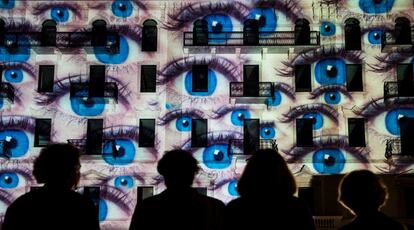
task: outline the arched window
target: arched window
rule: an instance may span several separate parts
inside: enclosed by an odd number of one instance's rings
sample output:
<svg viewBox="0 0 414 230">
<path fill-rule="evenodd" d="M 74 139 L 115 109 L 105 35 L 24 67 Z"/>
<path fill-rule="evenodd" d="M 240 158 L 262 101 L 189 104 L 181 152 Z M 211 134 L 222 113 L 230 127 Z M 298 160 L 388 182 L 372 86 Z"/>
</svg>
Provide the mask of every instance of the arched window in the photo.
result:
<svg viewBox="0 0 414 230">
<path fill-rule="evenodd" d="M 143 25 L 142 34 L 142 42 L 141 47 L 142 51 L 157 51 L 157 23 L 155 20 L 149 19 L 145 21 L 144 21 Z"/>
<path fill-rule="evenodd" d="M 345 49 L 348 50 L 361 50 L 361 33 L 360 24 L 358 20 L 354 18 L 350 18 L 345 21 Z"/>
<path fill-rule="evenodd" d="M 92 23 L 92 46 L 96 47 L 97 46 L 106 46 L 107 36 L 107 23 L 103 20 L 97 20 Z"/>
<path fill-rule="evenodd" d="M 309 45 L 310 43 L 310 30 L 309 21 L 308 21 L 305 19 L 298 19 L 295 23 L 295 45 Z"/>
<path fill-rule="evenodd" d="M 53 20 L 49 20 L 51 19 L 44 21 L 42 25 L 41 36 L 41 45 L 44 46 L 56 46 L 56 32 L 57 34 L 56 22 Z"/>
<path fill-rule="evenodd" d="M 202 19 L 199 19 L 195 21 L 193 25 L 193 45 L 207 45 L 208 43 L 208 24 L 206 20 Z"/>
<path fill-rule="evenodd" d="M 4 46 L 5 32 L 6 32 L 5 29 L 5 24 L 4 20 L 0 19 L 0 46 Z"/>
<path fill-rule="evenodd" d="M 249 19 L 244 22 L 243 33 L 243 44 L 246 45 L 258 45 L 259 43 L 259 21 L 258 21 L 254 19 Z"/>
<path fill-rule="evenodd" d="M 412 43 L 411 36 L 411 29 L 410 22 L 407 18 L 403 17 L 398 17 L 395 21 L 395 32 L 394 30 L 395 36 L 395 40 L 396 44 L 410 44 Z"/>
</svg>

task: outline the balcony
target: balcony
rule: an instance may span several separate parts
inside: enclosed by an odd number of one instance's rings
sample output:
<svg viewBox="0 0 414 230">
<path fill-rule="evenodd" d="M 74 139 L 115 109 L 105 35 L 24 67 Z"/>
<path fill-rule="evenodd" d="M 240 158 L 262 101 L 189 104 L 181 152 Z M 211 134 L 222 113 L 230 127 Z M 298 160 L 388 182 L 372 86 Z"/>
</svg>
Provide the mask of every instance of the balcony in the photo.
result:
<svg viewBox="0 0 414 230">
<path fill-rule="evenodd" d="M 274 84 L 270 82 L 249 83 L 243 82 L 230 82 L 230 90 L 229 94 L 231 99 L 235 99 L 235 103 L 253 103 L 257 104 L 266 103 L 268 98 L 274 98 L 275 89 Z"/>
<path fill-rule="evenodd" d="M 391 52 L 400 49 L 412 48 L 413 44 L 414 32 L 414 30 L 411 30 L 411 36 L 409 35 L 406 37 L 401 36 L 397 37 L 394 31 L 383 31 L 381 38 L 381 52 Z"/>
<path fill-rule="evenodd" d="M 267 48 L 268 52 L 273 53 L 286 53 L 290 48 L 294 48 L 294 52 L 299 52 L 305 49 L 314 48 L 320 46 L 320 31 L 310 31 L 309 40 L 305 41 L 299 41 L 296 33 L 295 37 L 295 31 L 283 31 L 263 32 L 259 32 L 259 34 L 253 38 L 247 37 L 245 33 L 239 31 L 237 32 L 208 32 L 203 34 L 203 39 L 199 40 L 195 39 L 195 34 L 192 32 L 184 32 L 183 47 L 188 49 L 190 53 L 211 52 L 211 48 L 215 48 L 218 53 L 228 53 L 235 52 L 235 48 L 240 48 L 242 53 L 250 53 L 261 52 L 262 48 Z M 196 36 L 200 38 L 200 35 Z"/>
<path fill-rule="evenodd" d="M 391 101 L 388 99 L 395 98 L 400 99 L 406 97 L 414 97 L 414 82 L 412 81 L 398 81 L 394 82 L 385 82 L 384 85 L 384 102 L 386 103 Z"/>
<path fill-rule="evenodd" d="M 4 35 L 4 45 L 8 50 L 8 51 L 13 53 L 20 48 L 31 48 L 40 53 L 44 53 L 48 51 L 57 49 L 63 53 L 72 51 L 76 48 L 84 48 L 87 53 L 109 53 L 114 54 L 119 52 L 120 37 L 117 32 L 107 32 L 106 43 L 104 40 L 103 45 L 98 45 L 94 44 L 94 39 L 97 36 L 90 32 L 60 32 L 45 34 L 41 32 L 6 32 Z"/>
<path fill-rule="evenodd" d="M 404 144 L 404 140 L 403 142 L 401 138 L 394 138 L 390 139 L 386 139 L 385 157 L 387 159 L 397 159 L 398 163 L 411 162 L 411 165 L 414 160 L 414 149 L 412 145 L 413 144 Z"/>
<path fill-rule="evenodd" d="M 9 83 L 4 82 L 0 82 L 0 96 L 1 98 L 5 98 L 9 100 L 12 104 L 14 102 L 15 90 L 13 86 Z"/>
<path fill-rule="evenodd" d="M 244 139 L 230 139 L 228 143 L 227 152 L 228 154 L 237 155 L 249 155 L 251 154 L 246 154 L 244 153 L 244 149 L 249 148 L 253 150 L 264 149 L 272 149 L 278 151 L 276 140 L 272 139 L 261 139 L 260 138 L 259 143 L 253 143 L 254 147 L 253 145 L 252 147 L 252 143 L 245 143 Z"/>
<path fill-rule="evenodd" d="M 106 103 L 108 99 L 113 99 L 117 104 L 118 98 L 118 87 L 116 83 L 114 82 L 106 82 L 105 81 L 103 90 L 90 90 L 90 86 L 88 82 L 85 82 L 81 83 L 71 83 L 70 88 L 70 98 L 88 98 L 86 99 L 95 98 L 104 98 Z"/>
</svg>

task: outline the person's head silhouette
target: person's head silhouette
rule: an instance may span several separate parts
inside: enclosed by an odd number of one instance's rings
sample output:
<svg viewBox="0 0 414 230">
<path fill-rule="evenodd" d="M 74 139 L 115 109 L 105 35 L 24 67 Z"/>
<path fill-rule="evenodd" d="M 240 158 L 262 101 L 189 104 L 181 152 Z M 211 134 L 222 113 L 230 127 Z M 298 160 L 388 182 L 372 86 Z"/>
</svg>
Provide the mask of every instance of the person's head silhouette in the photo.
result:
<svg viewBox="0 0 414 230">
<path fill-rule="evenodd" d="M 199 169 L 197 160 L 193 157 L 191 153 L 183 150 L 173 150 L 167 152 L 160 160 L 158 163 L 157 170 L 164 177 L 166 188 L 180 188 L 191 187 L 195 176 Z"/>
<path fill-rule="evenodd" d="M 339 186 L 339 202 L 346 207 L 358 215 L 366 213 L 377 212 L 384 205 L 388 195 L 387 190 L 385 185 L 380 178 L 369 170 L 357 170 L 345 175 L 341 182 Z"/>
<path fill-rule="evenodd" d="M 293 195 L 297 189 L 295 180 L 286 163 L 282 156 L 279 155 L 278 152 L 272 149 L 264 149 L 254 152 L 253 154 L 249 159 L 242 175 L 238 183 L 237 189 L 241 197 L 242 196 L 255 196 L 268 197 L 265 195 L 284 197 Z"/>
<path fill-rule="evenodd" d="M 71 144 L 51 144 L 47 146 L 42 149 L 39 155 L 34 162 L 33 170 L 33 174 L 35 178 L 38 183 L 44 183 L 46 186 L 68 188 L 71 189 L 77 186 L 80 178 L 80 162 L 79 158 L 80 154 L 78 149 Z"/>
</svg>

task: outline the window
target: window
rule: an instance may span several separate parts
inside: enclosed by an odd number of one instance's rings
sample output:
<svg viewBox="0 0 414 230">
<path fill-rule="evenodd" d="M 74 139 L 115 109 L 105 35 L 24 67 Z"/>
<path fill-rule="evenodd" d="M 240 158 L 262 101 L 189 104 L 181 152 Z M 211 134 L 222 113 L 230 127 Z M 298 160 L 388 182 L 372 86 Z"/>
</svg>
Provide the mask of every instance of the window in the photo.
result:
<svg viewBox="0 0 414 230">
<path fill-rule="evenodd" d="M 208 65 L 193 65 L 192 68 L 192 91 L 195 92 L 208 92 Z"/>
<path fill-rule="evenodd" d="M 6 31 L 5 30 L 5 24 L 4 20 L 0 19 L 0 46 L 4 46 L 4 35 Z"/>
<path fill-rule="evenodd" d="M 139 147 L 154 147 L 155 139 L 155 119 L 140 119 L 139 130 L 139 138 L 138 143 L 139 141 Z"/>
<path fill-rule="evenodd" d="M 207 45 L 208 43 L 208 24 L 206 20 L 202 19 L 199 19 L 195 21 L 193 25 L 193 45 Z"/>
<path fill-rule="evenodd" d="M 294 69 L 295 75 L 295 91 L 298 92 L 311 92 L 311 65 L 295 65 L 295 71 Z"/>
<path fill-rule="evenodd" d="M 102 46 L 106 46 L 107 36 L 107 23 L 103 20 L 97 20 L 92 23 L 92 39 L 91 44 L 92 42 L 92 46 L 97 47 Z"/>
<path fill-rule="evenodd" d="M 105 78 L 105 66 L 103 65 L 91 65 L 90 67 L 89 86 L 89 97 L 102 97 L 104 96 Z"/>
<path fill-rule="evenodd" d="M 348 91 L 352 92 L 363 91 L 362 71 L 362 65 L 360 64 L 347 64 L 346 67 L 346 80 L 347 84 L 346 86 Z"/>
<path fill-rule="evenodd" d="M 96 215 L 99 215 L 99 211 L 100 195 L 100 187 L 88 186 L 87 186 L 83 188 L 83 194 L 88 200 L 92 201 L 96 211 L 95 210 Z M 97 216 L 96 218 L 98 218 Z"/>
<path fill-rule="evenodd" d="M 364 147 L 366 146 L 365 133 L 365 119 L 363 118 L 349 118 L 348 121 L 348 143 L 350 147 Z"/>
<path fill-rule="evenodd" d="M 54 81 L 55 67 L 52 65 L 43 65 L 39 66 L 38 88 L 38 92 L 53 92 Z"/>
<path fill-rule="evenodd" d="M 257 65 L 244 65 L 243 68 L 243 92 L 244 96 L 251 97 L 255 97 L 259 96 L 259 66 Z"/>
<path fill-rule="evenodd" d="M 400 130 L 401 146 L 401 154 L 403 155 L 414 156 L 414 144 L 413 140 L 414 134 L 414 118 L 412 118 L 405 116 L 403 116 L 398 118 L 398 122 Z"/>
<path fill-rule="evenodd" d="M 141 71 L 140 90 L 142 92 L 156 92 L 156 65 L 142 65 L 141 67 Z"/>
<path fill-rule="evenodd" d="M 149 197 L 153 196 L 154 192 L 154 188 L 150 186 L 138 186 L 137 189 L 137 201 L 138 203 L 143 200 Z"/>
<path fill-rule="evenodd" d="M 195 187 L 195 190 L 199 193 L 203 195 L 206 195 L 207 197 L 207 188 L 205 187 Z"/>
<path fill-rule="evenodd" d="M 314 119 L 308 118 L 299 118 L 301 119 L 296 119 L 296 146 L 299 147 L 312 147 L 313 145 L 313 127 Z"/>
<path fill-rule="evenodd" d="M 313 187 L 299 187 L 298 192 L 298 196 L 300 199 L 306 203 L 310 210 L 311 214 L 315 214 L 315 195 L 314 197 L 315 192 Z"/>
<path fill-rule="evenodd" d="M 353 18 L 350 18 L 345 21 L 345 50 L 361 50 L 361 34 L 360 23 L 357 19 Z"/>
<path fill-rule="evenodd" d="M 397 80 L 400 81 L 409 82 L 414 80 L 413 75 L 413 64 L 398 64 L 397 67 Z"/>
<path fill-rule="evenodd" d="M 91 155 L 99 155 L 102 153 L 103 133 L 103 119 L 88 119 L 87 124 L 87 131 L 86 150 L 86 154 Z"/>
<path fill-rule="evenodd" d="M 250 155 L 256 150 L 259 148 L 260 130 L 260 120 L 258 119 L 244 119 L 243 122 L 243 146 L 244 154 L 246 155 Z"/>
<path fill-rule="evenodd" d="M 35 129 L 34 146 L 36 147 L 40 147 L 45 146 L 50 143 L 51 139 L 51 119 L 36 119 L 35 124 Z"/>
<path fill-rule="evenodd" d="M 246 45 L 258 45 L 259 43 L 259 21 L 254 19 L 249 19 L 244 22 L 243 33 L 243 44 Z"/>
<path fill-rule="evenodd" d="M 49 20 L 51 19 L 44 21 L 42 25 L 41 40 L 41 45 L 44 46 L 56 46 L 56 35 L 57 31 L 56 26 L 56 22 L 53 20 Z"/>
<path fill-rule="evenodd" d="M 395 37 L 395 43 L 398 44 L 412 44 L 411 31 L 410 21 L 407 18 L 403 17 L 398 17 L 395 21 L 395 27 L 394 31 Z"/>
<path fill-rule="evenodd" d="M 309 21 L 308 21 L 305 19 L 298 19 L 295 23 L 295 45 L 309 45 L 310 43 L 310 32 Z"/>
<path fill-rule="evenodd" d="M 155 20 L 149 19 L 150 20 L 146 20 L 143 24 L 142 35 L 142 47 L 141 45 L 142 51 L 157 51 L 157 24 Z"/>
<path fill-rule="evenodd" d="M 191 146 L 194 147 L 207 147 L 207 140 L 208 142 L 207 135 L 207 127 L 208 129 L 207 123 L 207 119 L 192 119 L 192 123 L 191 140 Z"/>
</svg>

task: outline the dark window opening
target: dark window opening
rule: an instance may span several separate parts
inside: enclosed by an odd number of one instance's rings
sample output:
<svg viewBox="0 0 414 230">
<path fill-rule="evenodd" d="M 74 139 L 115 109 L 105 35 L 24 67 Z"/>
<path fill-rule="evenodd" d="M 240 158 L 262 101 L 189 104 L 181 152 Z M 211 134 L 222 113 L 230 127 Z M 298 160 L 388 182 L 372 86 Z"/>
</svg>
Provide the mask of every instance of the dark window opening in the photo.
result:
<svg viewBox="0 0 414 230">
<path fill-rule="evenodd" d="M 298 192 L 298 196 L 301 200 L 305 202 L 309 208 L 312 215 L 315 214 L 315 202 L 314 193 L 315 195 L 314 188 L 312 187 L 299 187 Z"/>
<path fill-rule="evenodd" d="M 301 119 L 296 119 L 296 146 L 299 147 L 312 147 L 313 145 L 313 127 L 314 119 L 308 118 L 299 118 Z"/>
<path fill-rule="evenodd" d="M 362 65 L 360 64 L 347 64 L 346 67 L 346 80 L 347 84 L 346 86 L 348 91 L 352 92 L 363 91 L 362 71 Z"/>
<path fill-rule="evenodd" d="M 395 27 L 394 31 L 395 35 L 395 40 L 396 44 L 412 44 L 411 31 L 410 21 L 407 18 L 403 17 L 398 17 L 395 21 Z"/>
<path fill-rule="evenodd" d="M 141 201 L 154 195 L 154 188 L 150 186 L 141 186 L 137 187 L 137 202 L 139 203 Z M 122 181 L 121 182 L 122 184 Z"/>
<path fill-rule="evenodd" d="M 407 117 L 405 116 L 401 116 L 403 117 L 398 118 L 398 122 L 400 130 L 401 146 L 401 154 L 403 155 L 410 156 L 414 156 L 414 141 L 413 143 L 414 135 L 414 118 Z"/>
<path fill-rule="evenodd" d="M 192 91 L 195 92 L 208 92 L 208 65 L 193 65 L 192 68 Z"/>
<path fill-rule="evenodd" d="M 194 147 L 207 147 L 208 143 L 207 132 L 208 128 L 207 119 L 192 119 L 191 141 L 191 146 Z"/>
<path fill-rule="evenodd" d="M 350 18 L 345 21 L 345 50 L 361 50 L 361 34 L 360 23 L 357 19 L 353 18 Z"/>
<path fill-rule="evenodd" d="M 87 124 L 87 131 L 86 150 L 86 154 L 91 155 L 99 155 L 102 153 L 103 133 L 103 119 L 88 119 Z"/>
<path fill-rule="evenodd" d="M 156 92 L 156 65 L 142 65 L 141 67 L 141 71 L 140 90 L 142 92 Z"/>
<path fill-rule="evenodd" d="M 90 67 L 89 86 L 88 85 L 89 93 L 89 97 L 102 97 L 104 96 L 105 78 L 105 74 L 106 70 L 104 65 L 91 65 Z"/>
<path fill-rule="evenodd" d="M 294 69 L 295 75 L 295 91 L 298 92 L 311 92 L 311 65 L 307 64 L 308 65 L 295 65 Z"/>
<path fill-rule="evenodd" d="M 246 45 L 258 45 L 259 43 L 259 21 L 258 21 L 254 19 L 249 19 L 244 22 L 243 33 L 243 44 Z"/>
<path fill-rule="evenodd" d="M 199 193 L 203 195 L 206 195 L 207 197 L 207 192 L 209 190 L 205 187 L 195 187 L 195 190 Z"/>
<path fill-rule="evenodd" d="M 53 92 L 54 83 L 54 79 L 55 69 L 54 65 L 42 65 L 40 66 L 39 67 L 38 89 L 38 92 Z"/>
<path fill-rule="evenodd" d="M 351 147 L 365 147 L 366 145 L 365 132 L 365 119 L 363 118 L 349 118 L 348 121 L 348 145 Z"/>
<path fill-rule="evenodd" d="M 310 43 L 310 30 L 309 21 L 308 21 L 305 19 L 298 19 L 295 23 L 295 37 L 294 35 L 295 41 L 295 45 L 309 45 Z"/>
<path fill-rule="evenodd" d="M 261 143 L 259 142 L 260 136 L 260 120 L 258 119 L 244 119 L 243 122 L 243 146 L 244 154 L 246 155 L 250 155 L 260 147 L 259 144 Z"/>
<path fill-rule="evenodd" d="M 51 19 L 44 21 L 42 25 L 41 40 L 41 45 L 44 46 L 56 46 L 56 39 L 57 33 L 56 22 L 53 20 L 49 20 Z"/>
<path fill-rule="evenodd" d="M 207 45 L 208 43 L 208 24 L 206 20 L 202 19 L 199 19 L 195 21 L 193 25 L 193 45 Z"/>
<path fill-rule="evenodd" d="M 4 46 L 4 42 L 5 36 L 4 36 L 6 31 L 5 30 L 5 24 L 4 20 L 0 19 L 0 46 Z"/>
<path fill-rule="evenodd" d="M 97 20 L 92 23 L 92 46 L 97 47 L 102 47 L 106 46 L 107 40 L 107 23 L 103 20 Z"/>
<path fill-rule="evenodd" d="M 255 97 L 259 96 L 259 66 L 257 65 L 244 65 L 243 68 L 243 92 L 244 96 L 251 97 Z"/>
<path fill-rule="evenodd" d="M 397 67 L 397 79 L 398 81 L 409 82 L 413 82 L 414 78 L 413 77 L 413 64 L 398 64 Z"/>
<path fill-rule="evenodd" d="M 155 20 L 149 19 L 150 20 L 146 20 L 143 24 L 142 35 L 142 47 L 141 45 L 142 51 L 157 51 L 157 24 Z"/>
<path fill-rule="evenodd" d="M 45 146 L 50 143 L 51 139 L 51 119 L 36 119 L 35 124 L 35 129 L 34 146 L 36 147 L 40 147 Z"/>
<path fill-rule="evenodd" d="M 140 119 L 139 130 L 139 138 L 138 143 L 139 141 L 139 147 L 154 147 L 155 139 L 155 119 Z"/>
<path fill-rule="evenodd" d="M 83 188 L 83 196 L 85 196 L 87 200 L 88 199 L 92 201 L 95 208 L 95 211 L 96 215 L 99 215 L 99 211 L 100 195 L 100 187 L 91 186 L 87 186 Z M 98 218 L 97 216 L 96 218 Z"/>
</svg>

